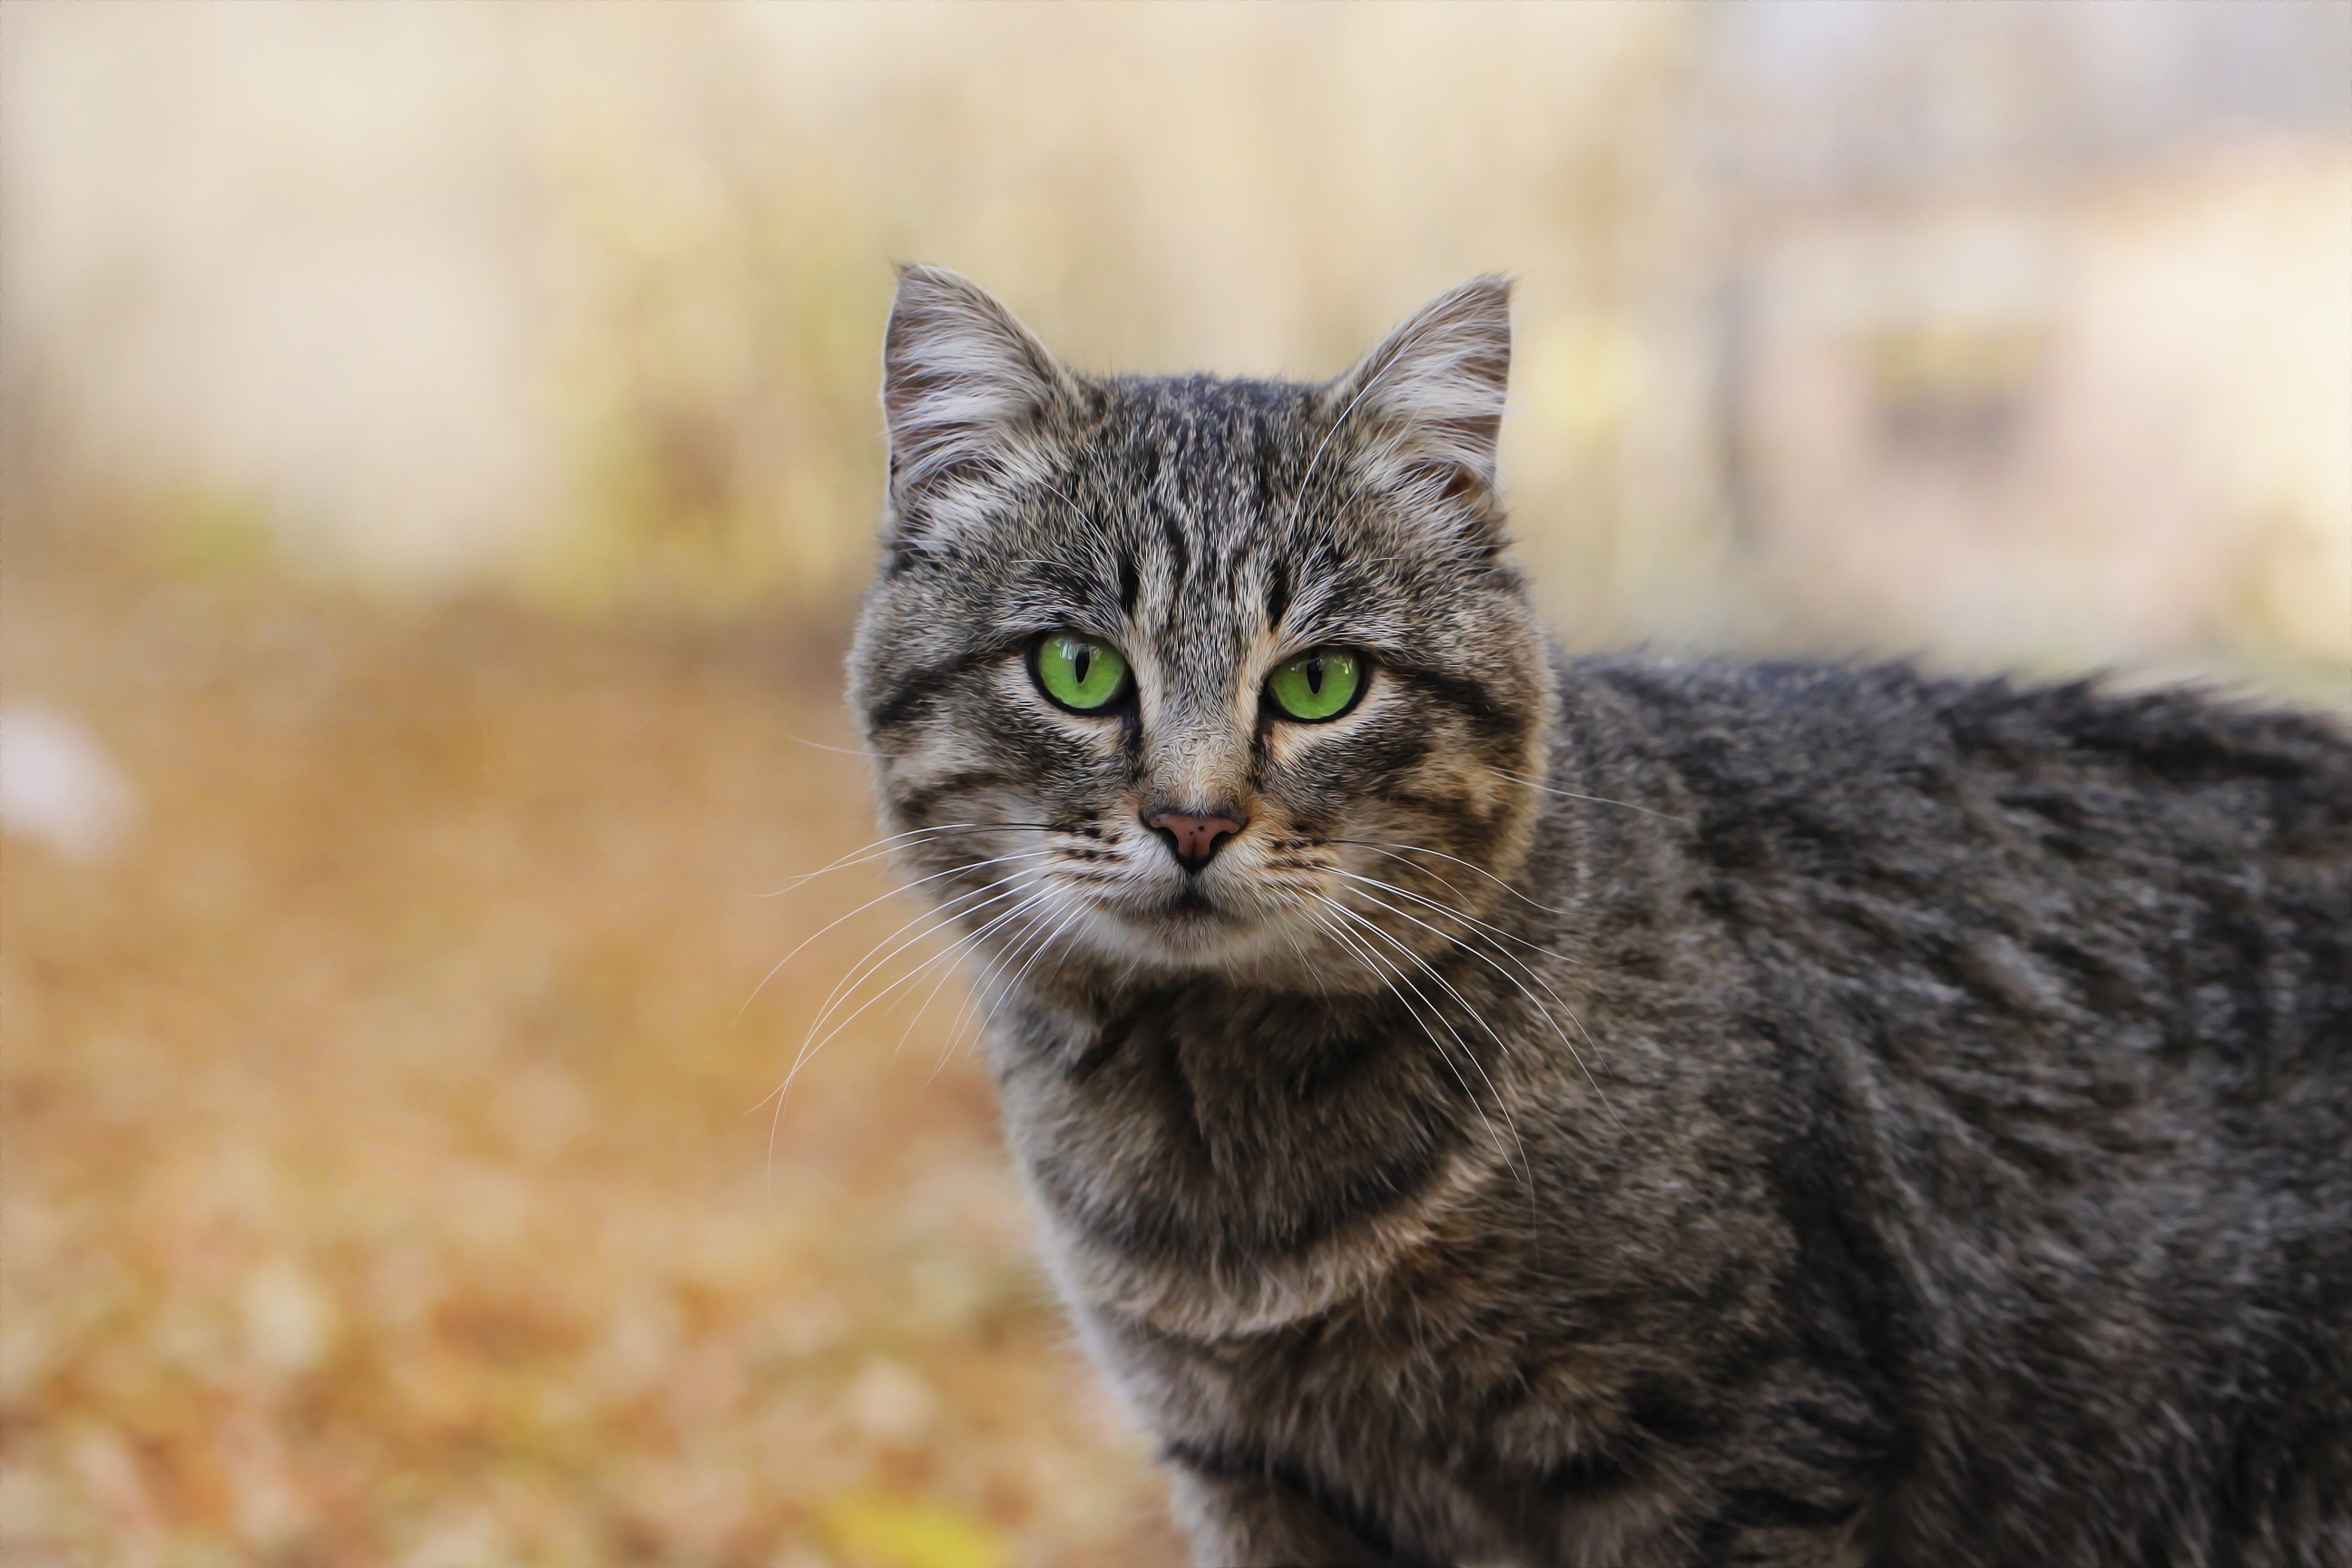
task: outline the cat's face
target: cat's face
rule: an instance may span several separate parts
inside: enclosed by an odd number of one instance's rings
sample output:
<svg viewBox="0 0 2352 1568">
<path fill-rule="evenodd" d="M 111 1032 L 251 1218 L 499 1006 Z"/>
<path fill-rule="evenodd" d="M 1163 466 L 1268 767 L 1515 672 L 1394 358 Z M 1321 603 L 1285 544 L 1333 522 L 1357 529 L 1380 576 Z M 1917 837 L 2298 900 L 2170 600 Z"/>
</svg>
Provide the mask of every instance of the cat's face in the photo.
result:
<svg viewBox="0 0 2352 1568">
<path fill-rule="evenodd" d="M 868 598 L 852 660 L 852 695 L 876 757 L 887 829 L 940 909 L 1009 973 L 1076 980 L 1216 970 L 1236 979 L 1356 991 L 1414 977 L 1418 955 L 1491 906 L 1527 847 L 1547 717 L 1542 648 L 1521 581 L 1502 559 L 1492 459 L 1508 350 L 1506 286 L 1485 279 L 1433 303 L 1339 381 L 1323 386 L 1194 378 L 1092 380 L 1068 373 L 990 298 L 954 275 L 916 268 L 904 276 L 885 356 L 893 473 L 884 574 Z"/>
</svg>

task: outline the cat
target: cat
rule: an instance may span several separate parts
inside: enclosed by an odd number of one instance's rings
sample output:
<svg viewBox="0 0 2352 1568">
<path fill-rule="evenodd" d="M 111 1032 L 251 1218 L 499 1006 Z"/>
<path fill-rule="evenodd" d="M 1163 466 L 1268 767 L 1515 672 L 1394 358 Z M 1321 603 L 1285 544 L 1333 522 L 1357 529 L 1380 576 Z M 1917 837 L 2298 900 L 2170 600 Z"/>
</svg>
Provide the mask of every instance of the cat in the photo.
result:
<svg viewBox="0 0 2352 1568">
<path fill-rule="evenodd" d="M 964 941 L 992 1016 L 985 1052 L 1054 1279 L 1088 1348 L 1150 1426 L 1200 1565 L 2347 1565 L 2352 1559 L 2352 744 L 2336 721 L 2188 693 L 1936 678 L 1906 665 L 1566 656 L 1549 641 L 1507 549 L 1495 458 L 1511 345 L 1507 283 L 1483 278 L 1433 301 L 1332 383 L 1079 375 L 970 281 L 919 267 L 902 271 L 883 355 L 889 469 L 881 563 L 850 657 L 850 683 L 896 852 Z"/>
</svg>

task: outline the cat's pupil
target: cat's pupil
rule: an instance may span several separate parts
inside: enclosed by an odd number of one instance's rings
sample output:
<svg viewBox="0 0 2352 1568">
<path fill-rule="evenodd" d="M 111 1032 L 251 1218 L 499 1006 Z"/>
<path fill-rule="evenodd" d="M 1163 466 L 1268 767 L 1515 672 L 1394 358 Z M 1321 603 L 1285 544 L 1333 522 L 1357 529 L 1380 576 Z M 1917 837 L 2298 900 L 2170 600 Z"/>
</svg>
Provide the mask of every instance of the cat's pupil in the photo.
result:
<svg viewBox="0 0 2352 1568">
<path fill-rule="evenodd" d="M 1304 670 L 1310 693 L 1319 697 L 1323 687 L 1325 668 L 1323 658 L 1311 656 L 1305 663 Z"/>
<path fill-rule="evenodd" d="M 1080 644 L 1071 654 L 1071 667 L 1076 682 L 1082 687 L 1086 684 L 1089 667 L 1092 660 L 1091 649 Z"/>
</svg>

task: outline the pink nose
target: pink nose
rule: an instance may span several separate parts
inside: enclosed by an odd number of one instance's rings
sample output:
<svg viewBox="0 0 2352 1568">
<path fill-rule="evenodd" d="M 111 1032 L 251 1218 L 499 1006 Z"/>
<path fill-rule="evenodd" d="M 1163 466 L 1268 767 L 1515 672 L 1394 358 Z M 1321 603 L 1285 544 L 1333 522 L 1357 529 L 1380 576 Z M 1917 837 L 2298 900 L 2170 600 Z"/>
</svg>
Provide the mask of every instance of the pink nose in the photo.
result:
<svg viewBox="0 0 2352 1568">
<path fill-rule="evenodd" d="M 1224 839 L 1241 831 L 1245 823 L 1224 816 L 1198 816 L 1170 811 L 1155 811 L 1145 816 L 1146 826 L 1162 835 L 1186 870 L 1197 871 L 1203 867 Z"/>
</svg>

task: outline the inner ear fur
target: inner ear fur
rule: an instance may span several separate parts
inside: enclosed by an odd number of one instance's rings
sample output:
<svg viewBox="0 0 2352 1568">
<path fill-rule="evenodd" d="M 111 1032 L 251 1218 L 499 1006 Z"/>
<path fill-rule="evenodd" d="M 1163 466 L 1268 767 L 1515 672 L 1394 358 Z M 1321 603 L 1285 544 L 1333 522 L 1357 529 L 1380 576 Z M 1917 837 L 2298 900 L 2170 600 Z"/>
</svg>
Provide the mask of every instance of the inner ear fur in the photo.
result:
<svg viewBox="0 0 2352 1568">
<path fill-rule="evenodd" d="M 922 520 L 945 522 L 994 488 L 1044 473 L 1039 427 L 1053 407 L 1074 393 L 1074 380 L 1039 340 L 999 301 L 965 278 L 943 268 L 904 266 L 886 330 L 881 397 L 887 428 L 894 532 Z"/>
<path fill-rule="evenodd" d="M 1507 385 L 1511 345 L 1508 279 L 1489 275 L 1473 279 L 1422 307 L 1325 391 L 1324 399 L 1334 427 L 1369 482 L 1393 496 L 1403 509 L 1457 522 L 1498 522 L 1497 448 Z"/>
</svg>

